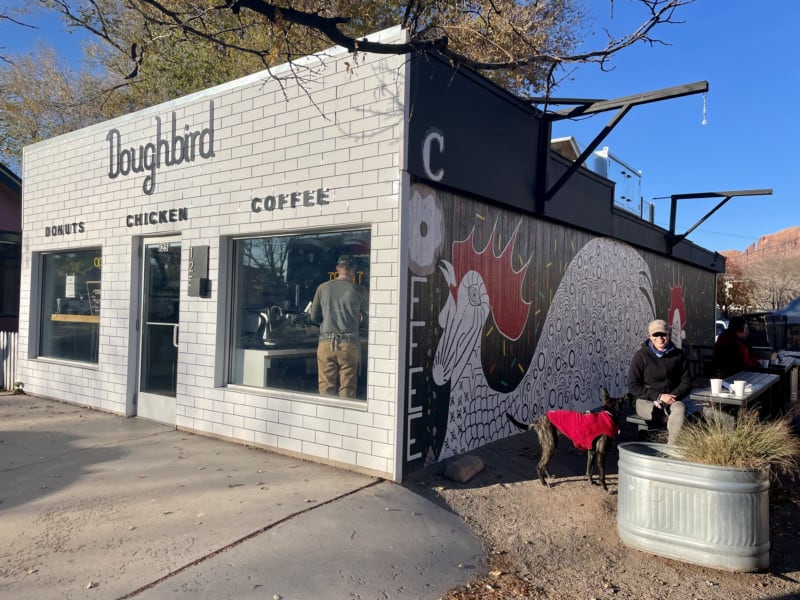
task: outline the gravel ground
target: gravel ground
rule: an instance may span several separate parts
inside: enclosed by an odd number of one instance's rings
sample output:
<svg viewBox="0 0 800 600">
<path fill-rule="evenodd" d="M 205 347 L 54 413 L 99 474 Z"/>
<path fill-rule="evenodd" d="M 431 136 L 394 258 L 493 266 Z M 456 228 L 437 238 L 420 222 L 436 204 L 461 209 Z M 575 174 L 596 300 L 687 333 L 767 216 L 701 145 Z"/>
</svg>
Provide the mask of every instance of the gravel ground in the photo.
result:
<svg viewBox="0 0 800 600">
<path fill-rule="evenodd" d="M 728 600 L 743 598 L 774 599 L 800 599 L 800 493 L 797 481 L 774 481 L 770 491 L 771 554 L 769 571 L 757 573 L 731 573 L 654 556 L 623 546 L 616 531 L 617 449 L 607 456 L 609 494 L 584 480 L 585 455 L 562 438 L 550 468 L 555 476 L 553 488 L 544 488 L 534 476 L 539 447 L 534 434 L 528 431 L 472 452 L 484 461 L 484 469 L 464 485 L 444 478 L 441 464 L 412 475 L 408 485 L 460 515 L 482 540 L 489 560 L 487 572 L 466 586 L 449 590 L 445 600 L 464 600 L 519 598 L 576 599 L 667 599 Z M 624 431 L 619 441 L 631 441 L 634 433 Z"/>
</svg>

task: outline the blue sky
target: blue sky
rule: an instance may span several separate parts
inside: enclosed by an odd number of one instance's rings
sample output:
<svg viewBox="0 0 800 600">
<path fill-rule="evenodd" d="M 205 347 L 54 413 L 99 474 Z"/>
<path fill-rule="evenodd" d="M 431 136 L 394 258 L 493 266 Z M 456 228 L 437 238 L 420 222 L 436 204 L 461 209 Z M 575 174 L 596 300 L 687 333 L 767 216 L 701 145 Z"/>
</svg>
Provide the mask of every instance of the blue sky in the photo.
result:
<svg viewBox="0 0 800 600">
<path fill-rule="evenodd" d="M 800 118 L 792 105 L 800 95 L 797 41 L 800 19 L 800 3 L 786 0 L 699 0 L 681 10 L 683 24 L 663 27 L 656 35 L 670 46 L 638 46 L 625 50 L 613 60 L 614 72 L 607 73 L 592 65 L 580 66 L 554 94 L 563 97 L 612 99 L 704 80 L 708 82 L 706 125 L 702 125 L 704 100 L 700 94 L 633 107 L 601 145 L 642 173 L 642 194 L 648 203 L 652 198 L 687 193 L 772 188 L 774 195 L 732 198 L 687 238 L 711 250 L 744 249 L 764 235 L 800 224 L 800 164 L 796 145 L 800 131 Z M 615 0 L 615 20 L 609 20 L 609 2 L 597 0 L 588 3 L 595 11 L 596 48 L 603 41 L 602 26 L 614 32 L 629 31 L 643 19 L 630 16 L 631 0 Z M 612 110 L 578 122 L 565 120 L 554 126 L 554 137 L 573 135 L 583 150 L 616 113 Z M 679 200 L 676 231 L 683 234 L 717 204 L 719 199 Z M 655 200 L 656 224 L 668 228 L 670 199 Z"/>
<path fill-rule="evenodd" d="M 788 0 L 700 0 L 682 9 L 678 18 L 686 23 L 662 27 L 655 35 L 670 45 L 636 45 L 613 58 L 613 72 L 602 72 L 595 64 L 576 67 L 554 94 L 563 97 L 611 99 L 703 80 L 710 82 L 706 103 L 706 122 L 703 126 L 703 98 L 700 94 L 634 107 L 600 145 L 642 173 L 642 192 L 645 202 L 654 202 L 656 224 L 668 228 L 670 199 L 651 200 L 673 194 L 718 191 L 773 188 L 773 195 L 733 198 L 688 236 L 691 241 L 711 250 L 744 249 L 766 234 L 800 224 L 800 165 L 794 145 L 800 133 L 800 119 L 790 104 L 800 96 L 797 43 L 800 3 Z M 603 27 L 617 34 L 630 31 L 644 19 L 634 0 L 615 0 L 613 21 L 608 0 L 586 0 L 593 13 L 593 36 L 587 39 L 587 47 L 597 48 L 604 44 Z M 30 48 L 33 39 L 47 39 L 66 54 L 79 55 L 80 35 L 66 35 L 56 19 L 46 19 L 38 32 L 3 26 L 1 46 L 12 52 Z M 573 135 L 584 149 L 616 113 L 611 111 L 578 121 L 563 121 L 554 125 L 554 137 Z M 679 200 L 676 230 L 683 234 L 718 203 L 717 199 Z M 8 4 L 0 0 L 0 10 Z"/>
</svg>

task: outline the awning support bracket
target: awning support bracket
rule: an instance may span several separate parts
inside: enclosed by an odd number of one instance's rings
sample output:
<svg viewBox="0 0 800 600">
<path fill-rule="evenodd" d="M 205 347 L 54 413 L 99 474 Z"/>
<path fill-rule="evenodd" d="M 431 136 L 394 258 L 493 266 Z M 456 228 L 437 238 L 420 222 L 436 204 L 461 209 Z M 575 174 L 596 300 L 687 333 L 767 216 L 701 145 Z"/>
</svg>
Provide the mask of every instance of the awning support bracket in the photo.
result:
<svg viewBox="0 0 800 600">
<path fill-rule="evenodd" d="M 732 198 L 740 196 L 772 195 L 773 190 L 769 188 L 764 189 L 743 190 L 731 191 L 707 192 L 696 193 L 678 194 L 671 195 L 670 220 L 669 230 L 667 234 L 667 246 L 668 254 L 672 254 L 673 247 L 678 243 L 683 240 Z M 686 231 L 681 234 L 675 234 L 677 213 L 677 206 L 678 200 L 688 199 L 713 198 L 722 197 L 723 199 L 712 209 Z"/>
<path fill-rule="evenodd" d="M 701 81 L 650 92 L 628 96 L 614 100 L 589 100 L 579 106 L 550 113 L 545 113 L 545 119 L 551 122 L 583 116 L 619 109 L 615 116 L 592 141 L 580 156 L 544 194 L 543 198 L 544 202 L 549 202 L 575 173 L 613 129 L 634 106 L 708 91 L 708 81 Z M 547 101 L 547 99 L 532 99 L 536 101 Z M 573 99 L 569 102 L 578 102 Z"/>
<path fill-rule="evenodd" d="M 549 202 L 563 186 L 585 162 L 613 129 L 630 110 L 634 105 L 628 104 L 622 107 L 613 118 L 592 141 L 576 160 L 575 160 L 556 182 L 547 191 L 545 195 L 545 202 Z"/>
</svg>

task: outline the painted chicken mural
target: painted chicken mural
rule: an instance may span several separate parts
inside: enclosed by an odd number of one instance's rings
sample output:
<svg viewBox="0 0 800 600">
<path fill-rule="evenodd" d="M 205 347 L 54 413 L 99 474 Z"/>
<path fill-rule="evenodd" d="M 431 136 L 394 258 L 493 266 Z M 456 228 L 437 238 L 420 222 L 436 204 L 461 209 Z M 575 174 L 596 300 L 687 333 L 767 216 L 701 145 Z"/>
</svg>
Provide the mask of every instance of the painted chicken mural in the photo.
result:
<svg viewBox="0 0 800 600">
<path fill-rule="evenodd" d="M 524 221 L 520 219 L 507 243 L 497 245 L 496 226 L 483 247 L 475 247 L 474 229 L 463 239 L 452 239 L 449 257 L 438 256 L 439 267 L 449 290 L 437 317 L 440 331 L 431 365 L 433 383 L 440 388 L 450 387 L 447 414 L 438 460 L 465 452 L 513 433 L 504 415 L 508 411 L 522 420 L 532 420 L 550 408 L 585 410 L 598 404 L 600 386 L 605 386 L 613 395 L 624 392 L 629 359 L 645 338 L 645 326 L 655 315 L 650 268 L 631 246 L 608 238 L 593 238 L 578 249 L 566 265 L 544 316 L 533 317 L 524 281 L 532 282 L 539 274 L 530 269 L 531 256 L 516 259 L 523 266 L 512 268 L 512 260 Z M 519 338 L 538 319 L 538 339 L 528 365 L 517 365 L 525 372 L 513 389 L 495 390 L 487 377 L 487 357 L 481 355 L 485 337 L 495 329 L 503 336 L 502 343 Z M 435 193 L 416 191 L 410 209 L 441 214 L 442 210 Z M 423 264 L 411 260 L 412 271 L 435 260 L 439 252 L 434 250 Z M 434 237 L 439 249 L 446 249 L 438 232 Z M 418 239 L 423 248 L 428 240 Z"/>
<path fill-rule="evenodd" d="M 672 329 L 671 340 L 678 348 L 682 348 L 683 341 L 686 337 L 685 329 L 687 321 L 687 316 L 684 299 L 683 288 L 681 285 L 675 285 L 670 287 L 670 304 L 668 310 L 668 315 L 666 320 Z"/>
</svg>

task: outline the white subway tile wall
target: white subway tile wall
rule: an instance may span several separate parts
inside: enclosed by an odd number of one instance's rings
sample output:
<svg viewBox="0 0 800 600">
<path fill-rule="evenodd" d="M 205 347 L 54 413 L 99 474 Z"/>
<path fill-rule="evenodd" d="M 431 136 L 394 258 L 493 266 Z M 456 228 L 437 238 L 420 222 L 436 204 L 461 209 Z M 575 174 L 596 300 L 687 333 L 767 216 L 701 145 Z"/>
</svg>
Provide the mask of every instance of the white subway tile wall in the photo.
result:
<svg viewBox="0 0 800 600">
<path fill-rule="evenodd" d="M 137 249 L 143 236 L 179 234 L 182 244 L 179 360 L 177 378 L 177 427 L 265 446 L 393 478 L 397 476 L 398 367 L 400 274 L 400 184 L 404 139 L 405 56 L 358 55 L 358 62 L 341 50 L 329 52 L 322 62 L 308 61 L 302 88 L 287 69 L 276 69 L 277 77 L 258 74 L 27 147 L 24 152 L 23 185 L 23 255 L 18 376 L 28 392 L 126 415 L 134 414 L 133 395 L 137 388 L 137 291 L 139 284 Z M 371 227 L 371 290 L 367 402 L 342 402 L 224 385 L 229 274 L 219 267 L 229 236 L 290 231 L 315 230 L 341 226 Z M 99 332 L 99 363 L 90 365 L 36 358 L 40 283 L 35 279 L 38 253 L 99 245 L 102 249 L 102 302 Z M 150 196 L 142 190 L 148 171 L 109 178 L 110 158 L 109 130 L 119 130 L 123 148 L 138 149 L 156 140 L 157 117 L 161 122 L 161 139 L 170 140 L 173 119 L 179 135 L 209 127 L 210 102 L 214 111 L 214 156 L 168 166 L 162 162 L 155 172 L 155 190 Z M 321 188 L 329 190 L 329 204 L 251 212 L 251 198 Z M 188 248 L 209 245 L 210 298 L 188 297 Z M 186 208 L 188 220 L 130 227 L 129 215 Z M 46 236 L 48 226 L 83 222 L 84 233 Z M 382 32 L 383 41 L 398 41 L 404 33 L 398 29 Z"/>
</svg>

